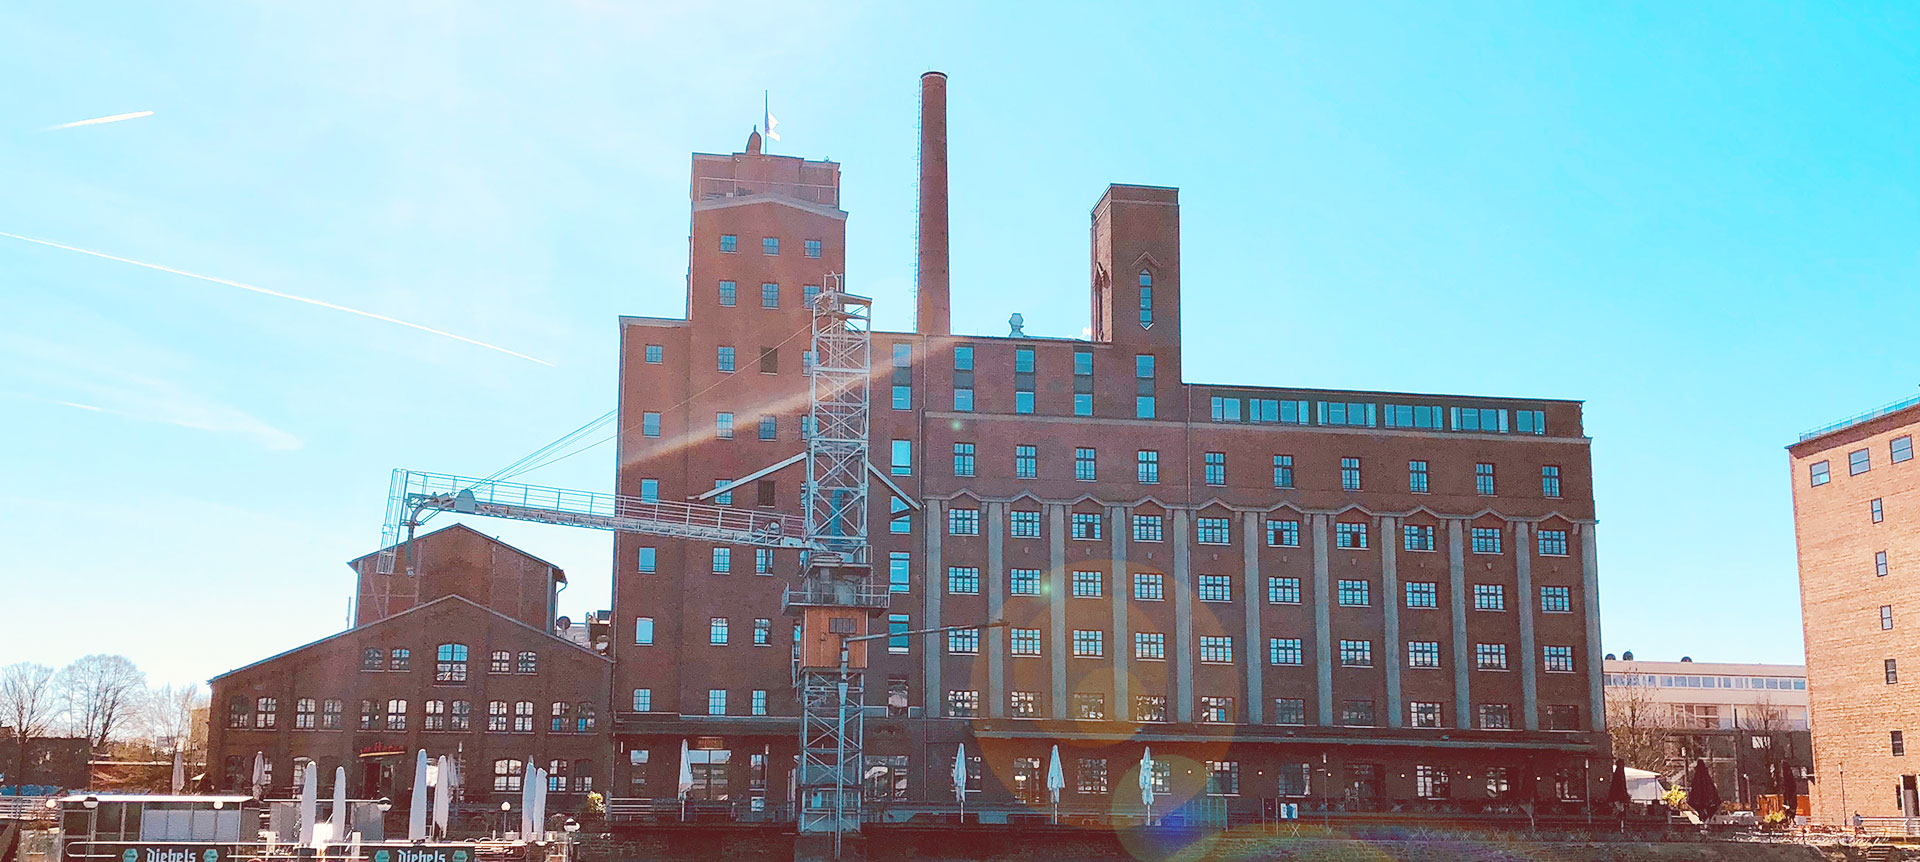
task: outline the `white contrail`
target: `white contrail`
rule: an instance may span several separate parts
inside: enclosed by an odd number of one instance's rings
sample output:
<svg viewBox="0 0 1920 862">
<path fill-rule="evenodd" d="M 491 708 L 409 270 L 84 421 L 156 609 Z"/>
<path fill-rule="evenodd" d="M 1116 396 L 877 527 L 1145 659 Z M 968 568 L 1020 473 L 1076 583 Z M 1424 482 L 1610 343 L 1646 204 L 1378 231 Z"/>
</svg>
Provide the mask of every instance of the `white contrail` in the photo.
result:
<svg viewBox="0 0 1920 862">
<path fill-rule="evenodd" d="M 155 113 L 150 110 L 146 110 L 89 119 L 61 124 L 49 127 L 44 131 L 50 131 L 78 127 L 111 123 L 151 116 Z"/>
<path fill-rule="evenodd" d="M 0 232 L 0 236 L 56 248 L 228 286 L 369 318 L 425 332 L 503 353 L 553 368 L 553 363 L 502 347 L 434 328 L 375 313 L 240 282 L 186 271 L 162 265 L 135 260 L 40 239 Z"/>
</svg>

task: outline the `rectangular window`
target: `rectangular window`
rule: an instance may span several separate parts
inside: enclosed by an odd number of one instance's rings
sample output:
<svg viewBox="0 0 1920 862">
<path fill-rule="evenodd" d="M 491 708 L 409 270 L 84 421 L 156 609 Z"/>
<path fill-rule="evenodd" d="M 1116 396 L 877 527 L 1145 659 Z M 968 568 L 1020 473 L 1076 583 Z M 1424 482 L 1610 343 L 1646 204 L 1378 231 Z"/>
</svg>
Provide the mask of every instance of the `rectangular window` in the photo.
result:
<svg viewBox="0 0 1920 862">
<path fill-rule="evenodd" d="M 1875 570 L 1876 576 L 1884 577 L 1889 574 L 1889 568 L 1888 553 L 1885 551 L 1879 551 L 1875 553 Z"/>
<path fill-rule="evenodd" d="M 1403 549 L 1409 551 L 1418 551 L 1431 552 L 1435 550 L 1435 531 L 1432 525 L 1404 525 L 1403 530 Z"/>
<path fill-rule="evenodd" d="M 1072 714 L 1075 719 L 1103 721 L 1107 718 L 1104 695 L 1096 693 L 1085 693 L 1075 692 L 1072 697 Z"/>
<path fill-rule="evenodd" d="M 912 389 L 910 384 L 894 384 L 891 388 L 891 407 L 895 410 L 906 411 L 912 409 Z"/>
<path fill-rule="evenodd" d="M 1495 584 L 1474 584 L 1473 589 L 1473 606 L 1475 610 L 1488 611 L 1505 611 L 1505 605 L 1503 585 Z"/>
<path fill-rule="evenodd" d="M 719 304 L 724 307 L 734 307 L 737 303 L 737 284 L 733 281 L 724 280 L 719 282 L 718 291 Z"/>
<path fill-rule="evenodd" d="M 1284 725 L 1305 725 L 1305 717 L 1304 698 L 1275 698 L 1274 723 Z M 1287 788 L 1295 791 L 1292 795 L 1306 795 L 1306 782 L 1302 779 L 1297 786 Z"/>
<path fill-rule="evenodd" d="M 1133 526 L 1132 533 L 1133 540 L 1137 542 L 1162 542 L 1164 537 L 1163 517 L 1156 515 L 1145 515 L 1135 514 L 1132 519 Z"/>
<path fill-rule="evenodd" d="M 1337 584 L 1338 605 L 1350 607 L 1365 607 L 1370 606 L 1370 586 L 1368 581 L 1358 580 L 1340 579 Z"/>
<path fill-rule="evenodd" d="M 807 284 L 803 286 L 803 306 L 809 308 L 813 307 L 813 299 L 819 295 L 821 289 L 819 285 Z"/>
<path fill-rule="evenodd" d="M 716 367 L 719 372 L 731 373 L 735 371 L 735 355 L 734 348 L 730 346 L 718 346 L 716 357 Z"/>
<path fill-rule="evenodd" d="M 912 529 L 912 508 L 905 501 L 898 497 L 890 497 L 891 515 L 889 525 L 889 534 L 909 534 Z"/>
<path fill-rule="evenodd" d="M 1497 433 L 1504 433 L 1508 431 L 1506 410 L 1491 408 L 1453 407 L 1450 412 L 1454 431 Z"/>
<path fill-rule="evenodd" d="M 908 440 L 891 440 L 890 445 L 890 465 L 889 474 L 895 476 L 912 476 L 912 442 Z"/>
<path fill-rule="evenodd" d="M 1569 646 L 1550 646 L 1543 646 L 1543 667 L 1546 672 L 1559 673 L 1574 673 L 1573 647 Z"/>
<path fill-rule="evenodd" d="M 1205 484 L 1212 486 L 1224 486 L 1226 482 L 1226 475 L 1225 454 L 1220 452 L 1208 452 L 1203 455 L 1204 461 L 1203 471 Z"/>
<path fill-rule="evenodd" d="M 651 574 L 657 572 L 657 549 L 652 547 L 642 547 L 637 549 L 637 572 L 645 574 Z"/>
<path fill-rule="evenodd" d="M 1405 587 L 1405 600 L 1407 608 L 1437 608 L 1437 584 L 1433 582 L 1406 582 Z"/>
<path fill-rule="evenodd" d="M 977 690 L 949 690 L 947 700 L 947 717 L 972 717 L 978 714 L 978 694 Z"/>
<path fill-rule="evenodd" d="M 1071 596 L 1076 597 L 1088 597 L 1097 598 L 1103 595 L 1103 582 L 1102 573 L 1098 571 L 1074 571 L 1071 575 Z"/>
<path fill-rule="evenodd" d="M 1075 451 L 1075 479 L 1079 481 L 1096 481 L 1096 449 L 1088 447 L 1078 447 Z"/>
<path fill-rule="evenodd" d="M 1198 588 L 1197 593 L 1200 601 L 1217 603 L 1232 602 L 1232 595 L 1231 576 L 1227 575 L 1202 574 L 1198 576 Z"/>
<path fill-rule="evenodd" d="M 1480 704 L 1478 708 L 1479 724 L 1481 729 L 1503 730 L 1512 729 L 1512 720 L 1510 704 Z"/>
<path fill-rule="evenodd" d="M 1277 666 L 1297 666 L 1303 664 L 1303 638 L 1269 638 L 1269 664 Z"/>
<path fill-rule="evenodd" d="M 756 507 L 771 508 L 777 505 L 777 484 L 775 479 L 760 479 L 755 481 L 756 501 Z"/>
<path fill-rule="evenodd" d="M 1540 590 L 1541 609 L 1543 613 L 1571 613 L 1570 588 L 1562 586 L 1542 586 Z"/>
<path fill-rule="evenodd" d="M 661 437 L 661 424 L 660 420 L 661 414 L 657 412 L 643 412 L 642 431 L 644 437 Z"/>
<path fill-rule="evenodd" d="M 1294 488 L 1293 467 L 1293 457 L 1289 455 L 1273 455 L 1273 483 L 1275 488 Z"/>
<path fill-rule="evenodd" d="M 1542 435 L 1546 433 L 1544 411 L 1536 410 L 1515 410 L 1516 430 L 1519 433 Z"/>
<path fill-rule="evenodd" d="M 1137 601 L 1160 601 L 1164 599 L 1164 577 L 1161 573 L 1138 572 L 1133 575 L 1133 599 Z"/>
<path fill-rule="evenodd" d="M 1301 603 L 1300 579 L 1296 577 L 1290 577 L 1268 576 L 1267 581 L 1267 600 L 1269 604 L 1297 604 Z"/>
<path fill-rule="evenodd" d="M 1898 730 L 1894 730 L 1890 732 L 1890 752 L 1892 756 L 1904 756 L 1904 747 L 1903 732 Z"/>
<path fill-rule="evenodd" d="M 729 620 L 724 617 L 712 617 L 709 624 L 709 639 L 710 645 L 727 645 L 729 641 Z"/>
<path fill-rule="evenodd" d="M 1098 658 L 1104 656 L 1104 632 L 1099 630 L 1074 630 L 1072 634 L 1072 648 L 1074 657 Z"/>
<path fill-rule="evenodd" d="M 1424 641 L 1409 641 L 1408 646 L 1408 667 L 1413 668 L 1440 668 L 1440 646 L 1438 642 Z"/>
<path fill-rule="evenodd" d="M 975 448 L 973 443 L 953 443 L 953 469 L 955 477 L 973 477 L 975 473 Z"/>
<path fill-rule="evenodd" d="M 1898 684 L 1897 660 L 1892 658 L 1883 659 L 1883 669 L 1885 684 L 1890 685 Z"/>
<path fill-rule="evenodd" d="M 1038 538 L 1041 534 L 1040 511 L 1028 511 L 1014 510 L 1009 513 L 1010 521 L 1010 533 L 1013 538 Z"/>
<path fill-rule="evenodd" d="M 1200 643 L 1200 659 L 1201 663 L 1220 664 L 1231 664 L 1233 660 L 1232 636 L 1207 636 L 1203 635 L 1199 637 Z"/>
<path fill-rule="evenodd" d="M 1038 707 L 1036 692 L 1028 691 L 1010 691 L 1010 716 L 1016 718 L 1040 718 L 1040 713 Z"/>
<path fill-rule="evenodd" d="M 1015 478 L 1037 478 L 1037 460 L 1036 447 L 1031 445 L 1017 445 L 1015 453 Z"/>
<path fill-rule="evenodd" d="M 1102 530 L 1103 516 L 1098 513 L 1082 513 L 1076 512 L 1071 514 L 1071 538 L 1078 540 L 1099 540 L 1102 536 Z"/>
<path fill-rule="evenodd" d="M 980 629 L 952 629 L 947 631 L 947 653 L 952 654 L 977 654 L 979 650 Z"/>
<path fill-rule="evenodd" d="M 647 344 L 644 350 L 644 361 L 648 364 L 661 364 L 664 360 L 664 349 L 662 345 L 652 344 Z"/>
<path fill-rule="evenodd" d="M 1409 704 L 1409 726 L 1416 728 L 1442 728 L 1442 704 L 1435 702 L 1420 702 L 1416 701 Z"/>
<path fill-rule="evenodd" d="M 1140 722 L 1168 722 L 1167 701 L 1165 695 L 1135 695 L 1134 700 L 1134 720 Z M 1154 765 L 1156 782 L 1159 777 L 1161 761 L 1155 760 Z M 1157 785 L 1156 792 L 1160 792 Z"/>
<path fill-rule="evenodd" d="M 1884 519 L 1883 503 L 1882 498 L 1875 498 L 1870 501 L 1870 518 L 1872 523 L 1882 523 Z"/>
<path fill-rule="evenodd" d="M 1892 463 L 1901 463 L 1913 459 L 1913 445 L 1911 436 L 1902 436 L 1890 440 L 1890 459 Z"/>
<path fill-rule="evenodd" d="M 888 552 L 888 573 L 889 593 L 905 593 L 910 591 L 911 572 L 910 567 L 910 554 L 905 552 Z"/>
<path fill-rule="evenodd" d="M 1429 493 L 1429 473 L 1428 462 L 1423 460 L 1410 460 L 1408 464 L 1409 478 L 1409 492 L 1423 494 Z"/>
<path fill-rule="evenodd" d="M 949 535 L 958 536 L 979 536 L 979 509 L 955 509 L 948 510 L 948 529 Z"/>
<path fill-rule="evenodd" d="M 804 253 L 807 258 L 812 258 L 816 259 L 821 257 L 822 247 L 822 242 L 819 240 L 809 239 L 804 241 Z"/>
<path fill-rule="evenodd" d="M 778 309 L 780 302 L 780 286 L 776 283 L 762 283 L 761 288 L 761 304 L 763 308 Z"/>
<path fill-rule="evenodd" d="M 1074 395 L 1073 410 L 1075 416 L 1092 416 L 1093 370 L 1093 357 L 1091 351 L 1076 350 L 1074 354 Z"/>
<path fill-rule="evenodd" d="M 732 492 L 729 490 L 714 496 L 714 505 L 729 506 L 732 502 Z M 729 484 L 729 480 L 723 479 L 716 479 L 714 483 L 715 489 L 720 488 Z"/>
<path fill-rule="evenodd" d="M 725 715 L 727 708 L 727 691 L 723 689 L 709 689 L 707 703 L 707 714 L 715 716 Z"/>
<path fill-rule="evenodd" d="M 1543 705 L 1542 729 L 1549 731 L 1580 731 L 1579 718 L 1579 709 L 1577 705 Z"/>
<path fill-rule="evenodd" d="M 720 236 L 719 241 L 720 251 L 724 253 L 735 253 L 737 250 L 737 236 L 732 234 L 725 234 Z"/>
<path fill-rule="evenodd" d="M 1475 489 L 1477 494 L 1483 496 L 1491 496 L 1495 494 L 1495 486 L 1494 465 L 1490 463 L 1475 463 Z"/>
<path fill-rule="evenodd" d="M 712 570 L 714 574 L 726 574 L 730 572 L 730 556 L 731 548 L 712 548 Z"/>
<path fill-rule="evenodd" d="M 765 374 L 777 374 L 779 369 L 778 347 L 761 347 L 759 357 L 759 372 Z"/>
<path fill-rule="evenodd" d="M 1340 461 L 1340 468 L 1342 489 L 1352 491 L 1361 490 L 1361 460 L 1356 457 L 1342 457 Z"/>
<path fill-rule="evenodd" d="M 1235 719 L 1234 699 L 1230 697 L 1210 696 L 1201 696 L 1200 702 L 1201 721 L 1207 723 L 1230 723 Z"/>
<path fill-rule="evenodd" d="M 750 714 L 756 716 L 764 716 L 768 714 L 767 690 L 751 690 L 750 695 Z"/>
<path fill-rule="evenodd" d="M 1891 605 L 1882 605 L 1880 608 L 1880 626 L 1882 630 L 1891 630 L 1893 627 L 1893 609 Z"/>
<path fill-rule="evenodd" d="M 1155 450 L 1138 450 L 1137 455 L 1137 482 L 1144 484 L 1157 484 L 1159 480 L 1159 452 Z"/>
<path fill-rule="evenodd" d="M 1508 669 L 1507 649 L 1505 644 L 1480 643 L 1475 645 L 1476 667 L 1481 670 L 1490 670 L 1503 671 Z"/>
<path fill-rule="evenodd" d="M 1107 763 L 1106 758 L 1080 758 L 1078 764 L 1076 788 L 1079 793 L 1085 795 L 1103 795 L 1108 792 Z"/>
<path fill-rule="evenodd" d="M 910 636 L 906 634 L 910 629 L 910 623 L 908 614 L 890 614 L 888 618 L 888 627 L 889 637 L 887 642 L 889 654 L 904 654 L 911 651 Z"/>
<path fill-rule="evenodd" d="M 1208 781 L 1206 789 L 1206 796 L 1239 796 L 1239 763 L 1235 761 L 1206 761 L 1205 766 L 1207 771 Z"/>
<path fill-rule="evenodd" d="M 1342 725 L 1349 726 L 1370 727 L 1376 724 L 1374 701 L 1370 700 L 1348 700 L 1343 702 L 1342 709 Z"/>
<path fill-rule="evenodd" d="M 1860 449 L 1848 453 L 1849 475 L 1858 475 L 1870 471 L 1871 467 L 1870 449 Z"/>
<path fill-rule="evenodd" d="M 767 618 L 756 618 L 753 622 L 753 646 L 771 646 L 771 620 Z"/>
<path fill-rule="evenodd" d="M 1443 428 L 1443 408 L 1436 406 L 1383 404 L 1381 408 L 1383 423 L 1388 428 L 1409 428 L 1438 430 Z"/>
<path fill-rule="evenodd" d="M 1342 666 L 1353 667 L 1372 667 L 1371 642 L 1367 640 L 1340 640 L 1339 645 L 1339 653 Z"/>
<path fill-rule="evenodd" d="M 734 417 L 731 412 L 716 412 L 715 433 L 717 439 L 733 439 L 733 421 Z"/>
<path fill-rule="evenodd" d="M 1010 571 L 1010 594 L 1018 596 L 1037 596 L 1041 594 L 1040 570 L 1015 568 Z"/>
<path fill-rule="evenodd" d="M 1225 545 L 1230 543 L 1230 520 L 1226 518 L 1213 518 L 1201 517 L 1196 520 L 1196 541 L 1201 544 Z"/>
<path fill-rule="evenodd" d="M 1561 472 L 1559 466 L 1547 465 L 1541 468 L 1542 493 L 1545 498 L 1557 498 L 1561 496 Z"/>
<path fill-rule="evenodd" d="M 763 237 L 763 254 L 772 256 L 780 254 L 780 240 L 776 237 Z"/>
<path fill-rule="evenodd" d="M 948 567 L 947 574 L 947 591 L 951 594 L 960 594 L 973 595 L 980 593 L 980 582 L 979 569 L 974 567 Z"/>
<path fill-rule="evenodd" d="M 1013 656 L 1041 656 L 1041 634 L 1039 629 L 1024 629 L 1016 628 L 1011 630 L 1010 639 L 1010 651 Z"/>
<path fill-rule="evenodd" d="M 1373 427 L 1376 423 L 1376 405 L 1370 403 L 1354 402 L 1318 402 L 1318 417 L 1320 425 L 1340 426 Z"/>
<path fill-rule="evenodd" d="M 1267 547 L 1298 547 L 1300 543 L 1300 522 L 1296 520 L 1270 520 L 1266 522 L 1267 536 Z"/>
<path fill-rule="evenodd" d="M 1214 396 L 1211 400 L 1211 416 L 1213 422 L 1241 422 L 1241 399 L 1233 397 Z"/>
<path fill-rule="evenodd" d="M 1809 469 L 1810 485 L 1816 487 L 1827 484 L 1830 480 L 1830 467 L 1829 462 L 1823 460 L 1810 465 Z"/>
<path fill-rule="evenodd" d="M 769 441 L 777 439 L 778 423 L 777 417 L 771 416 L 761 416 L 758 421 L 758 438 L 763 441 Z"/>
<path fill-rule="evenodd" d="M 1142 660 L 1163 661 L 1165 657 L 1165 634 L 1154 632 L 1136 632 L 1135 637 L 1135 647 L 1134 658 Z"/>
<path fill-rule="evenodd" d="M 1035 409 L 1035 350 L 1029 347 L 1016 347 L 1014 359 L 1014 381 L 1016 414 L 1032 414 Z"/>
<path fill-rule="evenodd" d="M 1364 549 L 1368 547 L 1367 538 L 1367 525 L 1363 522 L 1341 522 L 1336 524 L 1336 547 L 1343 549 Z"/>
<path fill-rule="evenodd" d="M 1501 545 L 1502 531 L 1498 528 L 1475 528 L 1471 529 L 1471 549 L 1474 554 L 1501 554 Z"/>
<path fill-rule="evenodd" d="M 1155 419 L 1155 356 L 1142 354 L 1136 356 L 1136 419 Z M 1143 288 L 1143 304 L 1150 288 Z M 1151 313 L 1143 308 L 1142 312 L 1143 318 Z"/>
<path fill-rule="evenodd" d="M 654 643 L 655 621 L 650 617 L 641 617 L 636 619 L 634 643 L 638 645 L 650 645 Z"/>
<path fill-rule="evenodd" d="M 1543 556 L 1566 556 L 1568 552 L 1568 535 L 1566 530 L 1546 530 L 1542 529 L 1537 536 L 1537 545 L 1538 553 Z"/>
</svg>

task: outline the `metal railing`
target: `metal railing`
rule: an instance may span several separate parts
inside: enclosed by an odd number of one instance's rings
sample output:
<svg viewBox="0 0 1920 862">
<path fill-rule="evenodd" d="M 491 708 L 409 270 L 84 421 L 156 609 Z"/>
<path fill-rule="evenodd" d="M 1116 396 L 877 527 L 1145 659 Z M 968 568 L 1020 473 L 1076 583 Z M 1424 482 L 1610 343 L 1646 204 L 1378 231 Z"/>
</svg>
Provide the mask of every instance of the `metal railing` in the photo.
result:
<svg viewBox="0 0 1920 862">
<path fill-rule="evenodd" d="M 707 200 L 768 195 L 828 206 L 839 207 L 838 186 L 824 183 L 804 183 L 742 179 L 727 177 L 700 177 L 695 181 L 698 199 Z"/>
<path fill-rule="evenodd" d="M 886 609 L 890 605 L 891 591 L 888 584 L 867 582 L 863 583 L 809 583 L 795 587 L 790 587 L 784 592 L 782 602 L 783 613 L 788 608 L 799 606 L 826 606 L 874 609 Z"/>
<path fill-rule="evenodd" d="M 1843 420 L 1803 432 L 1798 438 L 1802 442 L 1875 419 L 1920 404 L 1920 395 L 1914 395 L 1882 406 L 1866 412 L 1849 417 Z"/>
<path fill-rule="evenodd" d="M 0 820 L 38 820 L 53 819 L 55 812 L 47 807 L 47 802 L 53 797 L 31 796 L 0 796 Z"/>
</svg>

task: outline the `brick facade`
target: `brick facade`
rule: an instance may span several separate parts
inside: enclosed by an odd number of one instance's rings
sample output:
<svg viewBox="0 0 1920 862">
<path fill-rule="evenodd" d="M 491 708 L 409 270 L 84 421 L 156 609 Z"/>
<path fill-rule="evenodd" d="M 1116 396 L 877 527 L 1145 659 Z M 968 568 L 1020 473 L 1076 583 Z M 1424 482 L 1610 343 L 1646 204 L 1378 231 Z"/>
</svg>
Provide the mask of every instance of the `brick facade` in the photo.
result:
<svg viewBox="0 0 1920 862">
<path fill-rule="evenodd" d="M 1920 702 L 1906 691 L 1920 680 L 1920 648 L 1905 634 L 1920 603 L 1920 592 L 1910 582 L 1920 566 L 1920 465 L 1911 459 L 1911 441 L 1920 430 L 1920 406 L 1909 407 L 1816 436 L 1789 447 L 1816 774 L 1812 787 L 1815 818 L 1836 824 L 1856 813 L 1870 817 L 1920 814 L 1914 795 L 1920 752 L 1905 753 L 1904 748 L 1920 731 Z M 1867 470 L 1854 473 L 1849 461 L 1863 451 Z M 1813 485 L 1815 465 L 1825 464 L 1827 481 Z M 1903 751 L 1894 750 L 1893 733 L 1902 734 Z M 1883 607 L 1891 614 L 1883 625 Z"/>
</svg>

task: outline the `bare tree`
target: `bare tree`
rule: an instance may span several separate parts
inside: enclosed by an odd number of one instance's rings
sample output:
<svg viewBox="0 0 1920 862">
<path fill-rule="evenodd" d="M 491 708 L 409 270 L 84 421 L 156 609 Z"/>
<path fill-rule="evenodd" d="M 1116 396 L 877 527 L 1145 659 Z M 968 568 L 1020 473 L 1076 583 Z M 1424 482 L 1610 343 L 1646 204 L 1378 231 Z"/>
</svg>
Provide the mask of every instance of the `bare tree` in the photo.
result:
<svg viewBox="0 0 1920 862">
<path fill-rule="evenodd" d="M 147 690 L 142 701 L 138 724 L 141 730 L 150 740 L 155 752 L 169 754 L 177 750 L 190 752 L 200 747 L 201 740 L 195 739 L 196 714 L 207 706 L 207 697 L 198 685 L 166 685 Z"/>
<path fill-rule="evenodd" d="M 1654 702 L 1650 687 L 1631 684 L 1608 687 L 1606 693 L 1607 726 L 1614 755 L 1625 760 L 1628 766 L 1665 774 L 1667 770 L 1669 749 L 1675 734 L 1674 717 L 1670 705 Z"/>
<path fill-rule="evenodd" d="M 0 723 L 10 727 L 16 738 L 18 760 L 14 774 L 24 779 L 28 762 L 28 751 L 31 739 L 45 735 L 58 710 L 52 682 L 56 673 L 52 667 L 29 662 L 20 662 L 0 667 Z"/>
<path fill-rule="evenodd" d="M 81 657 L 59 671 L 55 678 L 54 686 L 69 723 L 76 733 L 89 739 L 92 748 L 103 749 L 119 729 L 133 717 L 145 692 L 145 675 L 125 656 L 94 654 Z"/>
</svg>

